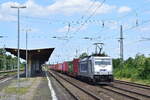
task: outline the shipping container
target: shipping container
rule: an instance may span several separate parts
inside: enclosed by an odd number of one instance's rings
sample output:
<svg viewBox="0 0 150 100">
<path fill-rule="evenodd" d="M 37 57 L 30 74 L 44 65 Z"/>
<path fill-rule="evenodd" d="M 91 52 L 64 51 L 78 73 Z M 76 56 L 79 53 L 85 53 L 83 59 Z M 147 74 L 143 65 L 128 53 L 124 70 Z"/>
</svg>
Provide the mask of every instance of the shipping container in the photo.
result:
<svg viewBox="0 0 150 100">
<path fill-rule="evenodd" d="M 73 65 L 72 61 L 69 61 L 68 64 L 68 68 L 69 66 L 68 70 L 69 74 L 72 73 L 73 73 Z"/>
<path fill-rule="evenodd" d="M 78 74 L 79 63 L 79 59 L 74 59 L 73 62 L 73 75 L 75 78 Z"/>
<path fill-rule="evenodd" d="M 62 71 L 62 67 L 63 69 L 62 64 L 63 63 L 59 63 L 58 66 L 58 71 Z"/>
<path fill-rule="evenodd" d="M 69 67 L 67 62 L 64 62 L 63 64 L 63 68 L 62 68 L 64 73 L 67 73 L 68 71 L 68 67 Z"/>
<path fill-rule="evenodd" d="M 49 64 L 48 69 L 54 69 L 54 65 L 50 65 Z"/>
<path fill-rule="evenodd" d="M 55 66 L 55 70 L 58 71 L 58 67 L 59 67 L 57 63 Z"/>
</svg>

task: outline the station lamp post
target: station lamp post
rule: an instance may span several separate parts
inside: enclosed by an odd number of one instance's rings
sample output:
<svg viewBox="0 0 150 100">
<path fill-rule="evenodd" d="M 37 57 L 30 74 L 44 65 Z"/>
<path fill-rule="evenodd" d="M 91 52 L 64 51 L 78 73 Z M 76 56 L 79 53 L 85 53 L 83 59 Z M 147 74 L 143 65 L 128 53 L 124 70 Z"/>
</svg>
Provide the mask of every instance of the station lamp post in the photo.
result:
<svg viewBox="0 0 150 100">
<path fill-rule="evenodd" d="M 17 74 L 18 83 L 17 84 L 19 88 L 19 84 L 20 74 L 19 76 L 20 72 L 20 64 L 19 60 L 20 56 L 20 9 L 26 8 L 26 6 L 11 6 L 11 8 L 17 9 L 18 13 L 18 53 L 17 57 L 18 63 L 17 61 L 17 66 L 18 76 Z"/>
<path fill-rule="evenodd" d="M 23 29 L 24 32 L 25 30 L 26 36 L 26 69 L 25 67 L 26 71 L 25 69 L 26 75 L 26 79 L 28 76 L 28 32 L 32 31 L 30 28 L 28 29 Z"/>
</svg>

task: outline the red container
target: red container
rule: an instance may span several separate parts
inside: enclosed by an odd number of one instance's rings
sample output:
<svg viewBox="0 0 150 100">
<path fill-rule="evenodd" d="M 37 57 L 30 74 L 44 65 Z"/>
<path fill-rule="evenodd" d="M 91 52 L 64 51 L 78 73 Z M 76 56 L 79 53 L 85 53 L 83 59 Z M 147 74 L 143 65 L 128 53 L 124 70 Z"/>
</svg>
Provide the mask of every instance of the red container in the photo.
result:
<svg viewBox="0 0 150 100">
<path fill-rule="evenodd" d="M 75 78 L 78 74 L 79 63 L 79 59 L 74 59 L 73 62 L 73 75 Z"/>
<path fill-rule="evenodd" d="M 53 64 L 51 69 L 55 70 L 55 64 L 54 66 Z"/>
<path fill-rule="evenodd" d="M 63 63 L 59 63 L 58 66 L 58 71 L 62 71 L 62 67 L 63 69 L 62 64 Z"/>
<path fill-rule="evenodd" d="M 66 73 L 68 72 L 68 67 L 69 69 L 68 65 L 67 61 L 66 63 L 65 61 L 63 64 L 63 72 Z"/>
<path fill-rule="evenodd" d="M 58 71 L 58 64 L 56 64 L 54 70 Z"/>
</svg>

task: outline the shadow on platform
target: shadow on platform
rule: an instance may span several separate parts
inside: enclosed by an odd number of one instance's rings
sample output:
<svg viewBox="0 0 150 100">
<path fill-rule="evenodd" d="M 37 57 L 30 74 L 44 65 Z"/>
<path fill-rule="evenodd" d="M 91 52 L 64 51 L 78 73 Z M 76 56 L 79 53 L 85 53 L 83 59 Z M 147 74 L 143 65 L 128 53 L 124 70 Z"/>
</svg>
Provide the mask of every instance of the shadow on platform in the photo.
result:
<svg viewBox="0 0 150 100">
<path fill-rule="evenodd" d="M 30 75 L 30 78 L 41 77 L 45 77 L 45 72 L 43 71 L 41 72 L 34 73 L 31 77 Z M 21 78 L 25 78 L 26 76 L 26 74 L 24 73 L 20 75 Z"/>
</svg>

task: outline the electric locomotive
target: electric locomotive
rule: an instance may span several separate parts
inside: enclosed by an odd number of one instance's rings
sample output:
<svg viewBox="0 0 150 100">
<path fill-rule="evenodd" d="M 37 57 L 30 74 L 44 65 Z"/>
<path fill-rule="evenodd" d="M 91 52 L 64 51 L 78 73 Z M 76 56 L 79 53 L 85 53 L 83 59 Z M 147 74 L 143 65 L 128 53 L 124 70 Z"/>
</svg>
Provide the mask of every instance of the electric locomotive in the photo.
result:
<svg viewBox="0 0 150 100">
<path fill-rule="evenodd" d="M 88 79 L 89 81 L 96 82 L 112 82 L 113 80 L 113 71 L 112 62 L 112 58 L 108 57 L 96 56 L 90 56 L 86 57 L 82 59 L 80 59 L 79 65 L 79 69 L 78 76 L 83 79 L 83 78 L 87 80 Z"/>
</svg>

